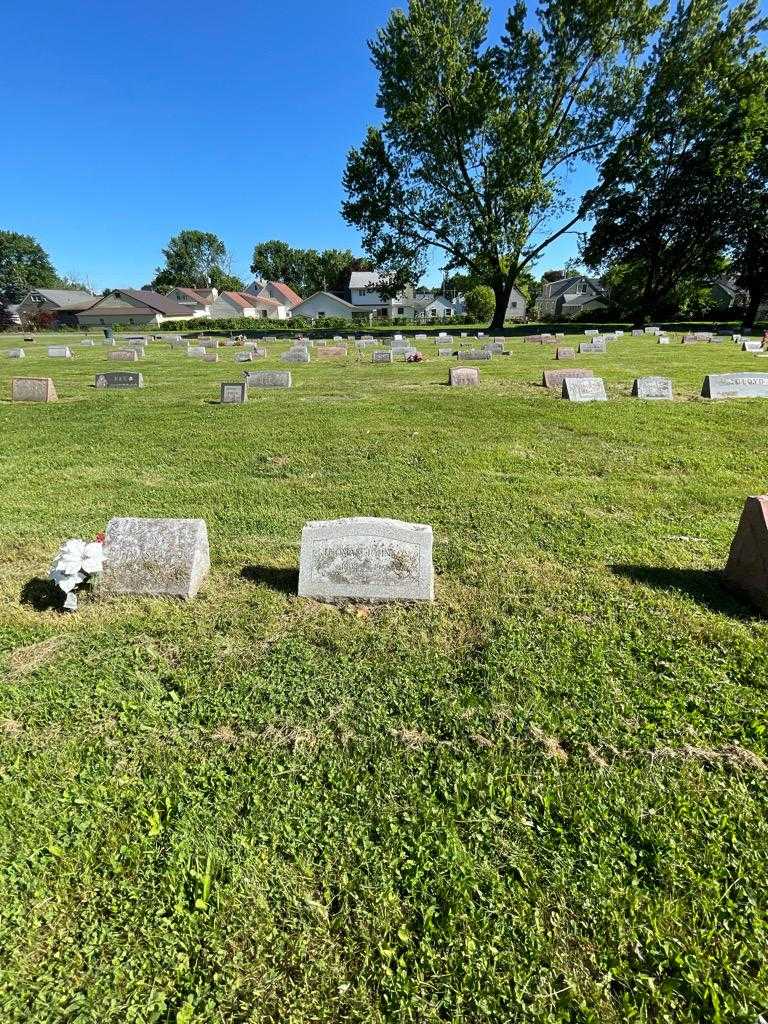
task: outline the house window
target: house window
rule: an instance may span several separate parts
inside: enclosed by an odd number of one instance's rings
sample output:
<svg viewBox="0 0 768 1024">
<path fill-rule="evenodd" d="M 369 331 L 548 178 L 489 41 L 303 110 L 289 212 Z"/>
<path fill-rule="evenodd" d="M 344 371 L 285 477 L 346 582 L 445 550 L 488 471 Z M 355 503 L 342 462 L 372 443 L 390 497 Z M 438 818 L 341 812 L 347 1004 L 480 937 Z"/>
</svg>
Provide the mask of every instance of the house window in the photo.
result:
<svg viewBox="0 0 768 1024">
<path fill-rule="evenodd" d="M 398 307 L 398 315 L 404 315 L 405 312 L 404 307 Z"/>
<path fill-rule="evenodd" d="M 319 311 L 317 314 L 318 318 L 324 318 L 326 314 L 325 313 L 324 311 Z"/>
<path fill-rule="evenodd" d="M 450 317 L 452 314 L 452 310 L 450 309 L 446 309 L 445 311 L 445 315 L 446 317 Z"/>
<path fill-rule="evenodd" d="M 267 310 L 261 310 L 261 312 L 260 314 L 262 318 L 267 318 L 268 314 Z"/>
<path fill-rule="evenodd" d="M 510 307 L 516 309 L 518 304 L 516 303 L 518 302 L 514 301 L 510 303 Z"/>
<path fill-rule="evenodd" d="M 133 317 L 130 317 L 129 319 L 129 323 L 133 325 L 135 322 Z"/>
<path fill-rule="evenodd" d="M 102 318 L 100 318 L 99 321 L 100 324 L 103 325 L 105 324 L 105 320 Z"/>
</svg>

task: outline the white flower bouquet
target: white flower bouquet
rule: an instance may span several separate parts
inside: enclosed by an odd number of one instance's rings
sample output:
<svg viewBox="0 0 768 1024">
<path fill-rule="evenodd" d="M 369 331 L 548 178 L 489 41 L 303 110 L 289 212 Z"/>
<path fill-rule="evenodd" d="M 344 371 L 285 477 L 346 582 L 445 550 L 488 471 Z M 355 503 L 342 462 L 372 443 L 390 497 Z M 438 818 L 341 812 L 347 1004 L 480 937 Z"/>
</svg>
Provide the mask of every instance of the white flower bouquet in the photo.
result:
<svg viewBox="0 0 768 1024">
<path fill-rule="evenodd" d="M 94 575 L 102 572 L 103 562 L 103 534 L 94 541 L 88 542 L 78 539 L 67 540 L 60 548 L 52 564 L 49 575 L 53 582 L 65 593 L 64 610 L 74 611 L 78 608 L 77 589 Z"/>
</svg>

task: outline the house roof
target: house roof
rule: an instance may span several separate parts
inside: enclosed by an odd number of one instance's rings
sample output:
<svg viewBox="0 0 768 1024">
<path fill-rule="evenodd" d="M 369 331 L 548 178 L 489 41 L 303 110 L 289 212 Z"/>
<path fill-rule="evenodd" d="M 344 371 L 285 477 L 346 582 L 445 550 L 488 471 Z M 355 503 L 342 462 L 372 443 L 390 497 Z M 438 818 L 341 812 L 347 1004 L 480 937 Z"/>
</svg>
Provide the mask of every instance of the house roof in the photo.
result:
<svg viewBox="0 0 768 1024">
<path fill-rule="evenodd" d="M 356 289 L 375 288 L 384 283 L 385 279 L 378 271 L 353 271 L 350 275 L 350 289 Z"/>
<path fill-rule="evenodd" d="M 302 298 L 287 285 L 282 282 L 269 281 L 268 284 L 272 289 L 285 298 L 289 306 L 293 306 L 302 302 Z"/>
<path fill-rule="evenodd" d="M 150 290 L 122 289 L 114 289 L 95 304 L 100 309 L 115 309 L 107 304 L 109 300 L 122 295 L 128 296 L 136 300 L 154 312 L 158 312 L 167 317 L 172 317 L 176 316 L 185 317 L 189 316 L 189 306 L 181 304 L 170 298 Z M 120 313 L 125 314 L 125 308 Z"/>
<path fill-rule="evenodd" d="M 718 286 L 733 298 L 737 295 L 740 290 L 735 279 L 725 276 L 720 276 L 713 279 L 711 283 L 712 287 Z"/>
<path fill-rule="evenodd" d="M 606 305 L 608 304 L 607 300 L 603 294 L 592 294 L 584 293 L 575 296 L 567 301 L 564 305 L 564 308 L 579 306 L 592 302 L 600 302 Z"/>
<path fill-rule="evenodd" d="M 99 297 L 83 290 L 67 289 L 42 289 L 38 288 L 33 290 L 30 294 L 35 293 L 43 296 L 49 301 L 55 304 L 61 308 L 72 308 L 76 306 L 83 308 L 87 308 L 86 303 L 94 304 Z"/>
<path fill-rule="evenodd" d="M 347 301 L 332 293 L 325 291 L 319 291 L 314 293 L 306 299 L 303 299 L 299 305 L 305 305 L 312 299 L 318 296 L 324 296 L 330 299 L 348 309 L 356 312 L 360 312 L 360 307 L 355 306 Z M 297 310 L 294 308 L 293 313 Z"/>
<path fill-rule="evenodd" d="M 575 277 L 565 278 L 549 283 L 549 291 L 548 298 L 552 299 L 561 295 L 569 291 L 575 284 L 583 282 L 587 284 L 599 295 L 606 293 L 604 287 L 596 280 L 583 275 L 580 275 Z"/>
<path fill-rule="evenodd" d="M 210 298 L 204 296 L 203 291 L 184 287 L 177 287 L 175 291 L 182 293 L 201 306 L 205 305 L 212 301 L 212 292 L 208 291 L 207 294 L 211 296 Z"/>
</svg>

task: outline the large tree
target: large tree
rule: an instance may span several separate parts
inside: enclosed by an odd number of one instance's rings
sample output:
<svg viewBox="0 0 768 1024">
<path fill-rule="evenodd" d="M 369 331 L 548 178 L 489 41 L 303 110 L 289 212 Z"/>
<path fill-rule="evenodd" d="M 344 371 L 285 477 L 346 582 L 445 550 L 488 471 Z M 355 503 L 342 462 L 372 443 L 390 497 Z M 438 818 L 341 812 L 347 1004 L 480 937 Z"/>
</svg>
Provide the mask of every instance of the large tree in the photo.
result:
<svg viewBox="0 0 768 1024">
<path fill-rule="evenodd" d="M 163 252 L 165 263 L 157 271 L 151 286 L 159 289 L 177 287 L 199 288 L 216 287 L 220 290 L 240 290 L 230 288 L 233 283 L 242 287 L 242 282 L 230 274 L 231 260 L 225 245 L 215 234 L 196 230 L 183 230 L 177 235 L 172 237 Z"/>
<path fill-rule="evenodd" d="M 768 298 L 768 130 L 761 144 L 758 148 L 754 160 L 749 167 L 746 176 L 729 206 L 731 218 L 731 230 L 729 242 L 737 284 L 746 291 L 748 298 L 744 321 L 744 327 L 753 327 L 760 307 Z"/>
<path fill-rule="evenodd" d="M 53 288 L 60 284 L 56 272 L 47 254 L 40 244 L 31 236 L 9 231 L 0 231 L 0 299 L 8 303 L 17 303 L 33 288 Z"/>
<path fill-rule="evenodd" d="M 362 257 L 355 257 L 350 250 L 329 249 L 322 250 L 294 248 L 282 240 L 271 240 L 256 244 L 253 254 L 251 270 L 266 280 L 283 282 L 304 297 L 321 290 L 334 291 L 345 291 L 349 284 L 349 274 L 354 270 L 372 269 L 372 262 Z"/>
<path fill-rule="evenodd" d="M 741 189 L 748 166 L 762 137 L 766 114 L 765 93 L 766 60 L 758 35 L 766 24 L 759 18 L 757 0 L 746 0 L 729 9 L 726 0 L 680 0 L 655 43 L 647 63 L 646 87 L 631 132 L 624 136 L 605 159 L 597 187 L 586 197 L 596 219 L 583 255 L 593 269 L 619 264 L 624 267 L 625 302 L 634 288 L 630 311 L 641 321 L 664 316 L 679 288 L 717 273 L 729 236 L 730 207 Z"/>
<path fill-rule="evenodd" d="M 390 276 L 391 292 L 422 274 L 428 250 L 435 248 L 447 255 L 446 270 L 462 269 L 493 288 L 496 300 L 492 328 L 501 328 L 512 288 L 524 269 L 583 215 L 578 198 L 566 195 L 570 173 L 578 161 L 594 162 L 622 130 L 641 88 L 636 63 L 662 13 L 647 0 L 572 0 L 565 9 L 559 0 L 543 0 L 535 12 L 536 28 L 529 28 L 525 2 L 518 0 L 507 19 L 506 32 L 498 46 L 486 46 L 489 12 L 480 0 L 411 0 L 407 13 L 396 9 L 370 46 L 379 81 L 377 103 L 384 115 L 380 127 L 370 127 L 361 148 L 350 151 L 343 182 L 348 196 L 342 208 L 345 219 L 363 232 L 365 249 Z"/>
</svg>

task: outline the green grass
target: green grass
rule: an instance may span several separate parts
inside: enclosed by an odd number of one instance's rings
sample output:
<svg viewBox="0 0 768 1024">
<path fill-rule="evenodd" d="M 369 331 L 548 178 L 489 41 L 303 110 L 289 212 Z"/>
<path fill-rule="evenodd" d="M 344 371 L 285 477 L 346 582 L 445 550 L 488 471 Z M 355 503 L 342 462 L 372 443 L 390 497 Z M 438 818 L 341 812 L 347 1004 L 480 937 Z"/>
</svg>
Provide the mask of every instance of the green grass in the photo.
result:
<svg viewBox="0 0 768 1024">
<path fill-rule="evenodd" d="M 431 357 L 422 365 L 295 365 L 293 391 L 254 393 L 246 406 L 219 407 L 218 384 L 242 375 L 230 349 L 212 366 L 153 345 L 142 365 L 143 391 L 95 392 L 92 376 L 107 367 L 104 349 L 79 349 L 73 362 L 46 358 L 41 338 L 22 363 L 0 357 L 0 1018 L 3 1024 L 149 1022 L 251 1024 L 337 1022 L 752 1022 L 768 1004 L 768 774 L 767 725 L 768 625 L 721 588 L 718 578 L 746 495 L 766 492 L 767 402 L 698 400 L 704 373 L 768 366 L 730 345 L 661 348 L 649 339 L 626 338 L 579 360 L 606 378 L 609 404 L 574 406 L 543 391 L 538 382 L 554 351 L 515 340 L 512 355 L 482 365 L 479 391 L 444 387 L 450 361 Z M 115 515 L 202 517 L 208 522 L 213 570 L 198 600 L 188 604 L 139 599 L 87 602 L 70 618 L 43 607 L 47 567 L 61 539 L 94 536 Z M 438 600 L 432 607 L 331 608 L 295 597 L 300 531 L 305 520 L 359 514 L 388 516 L 433 524 Z M 10 375 L 53 375 L 61 401 L 50 406 L 8 402 Z M 674 403 L 642 403 L 628 397 L 634 375 L 671 375 Z"/>
</svg>

